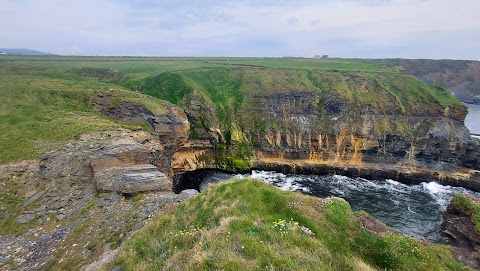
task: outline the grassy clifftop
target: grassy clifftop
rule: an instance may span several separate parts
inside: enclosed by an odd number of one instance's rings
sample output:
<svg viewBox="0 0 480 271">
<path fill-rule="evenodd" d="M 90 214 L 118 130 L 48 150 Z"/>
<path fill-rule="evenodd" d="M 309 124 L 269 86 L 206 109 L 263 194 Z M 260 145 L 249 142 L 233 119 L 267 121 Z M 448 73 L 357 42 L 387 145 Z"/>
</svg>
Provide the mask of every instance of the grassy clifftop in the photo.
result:
<svg viewBox="0 0 480 271">
<path fill-rule="evenodd" d="M 450 249 L 441 245 L 427 245 L 420 241 L 398 235 L 392 232 L 374 235 L 362 225 L 361 218 L 364 214 L 354 213 L 346 201 L 339 199 L 321 199 L 290 192 L 285 192 L 263 182 L 251 179 L 241 179 L 210 186 L 207 192 L 181 204 L 178 208 L 160 216 L 131 237 L 123 247 L 115 262 L 105 270 L 121 265 L 122 270 L 378 270 L 467 270 L 462 266 L 453 260 Z"/>
<path fill-rule="evenodd" d="M 253 126 L 246 128 L 256 129 L 263 125 L 248 113 L 255 109 L 258 96 L 291 93 L 315 93 L 323 97 L 334 97 L 349 105 L 353 114 L 368 107 L 376 114 L 392 113 L 397 114 L 438 114 L 446 110 L 453 112 L 463 112 L 463 105 L 443 89 L 428 86 L 415 79 L 392 68 L 384 67 L 361 60 L 335 59 L 324 60 L 284 58 L 165 58 L 101 57 L 39 57 L 5 56 L 0 58 L 0 97 L 2 101 L 0 108 L 0 128 L 2 132 L 0 140 L 0 162 L 8 162 L 16 159 L 36 157 L 53 146 L 84 132 L 113 129 L 120 127 L 132 127 L 131 124 L 115 122 L 96 112 L 90 101 L 101 91 L 115 87 L 118 100 L 133 101 L 143 104 L 152 111 L 161 110 L 163 102 L 148 97 L 152 96 L 185 107 L 187 102 L 201 107 L 196 111 L 209 112 L 197 121 L 208 128 L 216 125 L 234 134 L 241 120 L 237 120 L 238 116 L 245 118 L 242 123 L 249 123 Z M 134 124 L 132 128 L 143 129 L 146 125 Z M 318 110 L 323 110 L 321 100 L 318 105 Z"/>
<path fill-rule="evenodd" d="M 461 103 L 443 89 L 426 85 L 411 76 L 391 72 L 387 70 L 383 72 L 324 70 L 287 69 L 269 68 L 240 68 L 206 68 L 162 73 L 146 78 L 141 88 L 147 94 L 168 100 L 179 105 L 183 97 L 194 90 L 198 90 L 208 97 L 210 101 L 220 108 L 232 107 L 235 103 L 239 104 L 252 98 L 256 95 L 265 95 L 292 91 L 301 92 L 316 92 L 322 94 L 330 92 L 336 92 L 349 103 L 359 105 L 370 105 L 379 113 L 385 112 L 393 105 L 402 108 L 400 113 L 409 114 L 414 113 L 426 105 L 438 109 L 450 107 L 455 108 L 462 107 Z"/>
</svg>

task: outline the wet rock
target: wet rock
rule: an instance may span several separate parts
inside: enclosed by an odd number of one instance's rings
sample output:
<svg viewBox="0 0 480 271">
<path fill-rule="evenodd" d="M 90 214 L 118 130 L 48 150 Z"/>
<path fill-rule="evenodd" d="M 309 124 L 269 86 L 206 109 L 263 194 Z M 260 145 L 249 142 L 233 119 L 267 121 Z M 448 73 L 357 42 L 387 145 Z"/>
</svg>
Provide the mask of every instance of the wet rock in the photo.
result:
<svg viewBox="0 0 480 271">
<path fill-rule="evenodd" d="M 22 224 L 28 223 L 29 222 L 33 220 L 34 218 L 35 220 L 35 214 L 28 213 L 23 215 L 22 215 L 18 217 L 17 216 L 16 222 Z"/>
</svg>

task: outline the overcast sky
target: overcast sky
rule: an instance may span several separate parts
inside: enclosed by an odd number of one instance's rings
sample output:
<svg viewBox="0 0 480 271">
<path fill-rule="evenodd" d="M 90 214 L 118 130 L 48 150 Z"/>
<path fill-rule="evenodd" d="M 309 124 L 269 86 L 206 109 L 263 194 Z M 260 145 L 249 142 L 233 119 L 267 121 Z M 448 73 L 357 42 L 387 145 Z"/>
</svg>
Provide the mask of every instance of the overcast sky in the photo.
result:
<svg viewBox="0 0 480 271">
<path fill-rule="evenodd" d="M 29 48 L 58 54 L 81 55 L 205 56 L 301 56 L 310 57 L 316 54 L 343 57 L 374 58 L 396 57 L 407 58 L 423 58 L 480 59 L 480 0 L 298 0 L 294 1 L 280 0 L 219 0 L 161 1 L 139 0 L 0 0 L 0 48 Z"/>
</svg>

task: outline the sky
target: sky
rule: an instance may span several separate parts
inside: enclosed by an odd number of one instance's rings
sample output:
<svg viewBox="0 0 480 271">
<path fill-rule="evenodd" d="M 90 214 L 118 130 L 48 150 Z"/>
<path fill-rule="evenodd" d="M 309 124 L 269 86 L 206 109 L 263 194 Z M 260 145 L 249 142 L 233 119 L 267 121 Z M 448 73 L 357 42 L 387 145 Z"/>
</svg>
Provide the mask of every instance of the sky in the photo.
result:
<svg viewBox="0 0 480 271">
<path fill-rule="evenodd" d="M 334 57 L 355 58 L 415 58 L 480 60 L 480 0 L 298 0 L 294 1 L 280 0 L 187 0 L 158 0 L 0 0 L 0 48 L 25 48 L 65 55 L 120 55 L 143 56 L 254 56 L 277 57 L 287 56 L 308 57 L 327 54 Z"/>
</svg>

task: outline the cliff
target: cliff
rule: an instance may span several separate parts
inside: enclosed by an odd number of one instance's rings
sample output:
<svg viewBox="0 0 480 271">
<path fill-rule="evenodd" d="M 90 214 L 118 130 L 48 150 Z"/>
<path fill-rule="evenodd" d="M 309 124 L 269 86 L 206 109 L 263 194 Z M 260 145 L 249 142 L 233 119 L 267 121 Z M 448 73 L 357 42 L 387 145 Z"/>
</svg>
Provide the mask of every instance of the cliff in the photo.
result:
<svg viewBox="0 0 480 271">
<path fill-rule="evenodd" d="M 443 215 L 444 220 L 441 227 L 442 227 L 443 233 L 448 239 L 448 243 L 455 248 L 455 258 L 460 262 L 478 270 L 480 266 L 480 200 L 468 195 L 458 194 L 451 201 L 446 211 Z"/>
<path fill-rule="evenodd" d="M 194 169 L 211 168 L 242 171 L 254 168 L 272 169 L 295 172 L 334 173 L 373 178 L 389 178 L 407 182 L 418 182 L 431 178 L 478 190 L 479 146 L 469 135 L 463 124 L 467 109 L 445 89 L 428 85 L 394 67 L 362 60 L 334 59 L 330 60 L 245 58 L 160 58 L 142 59 L 130 58 L 98 59 L 81 62 L 76 59 L 63 59 L 52 57 L 52 59 L 14 59 L 0 62 L 1 83 L 3 87 L 0 96 L 6 101 L 1 113 L 5 116 L 1 122 L 4 140 L 0 140 L 0 161 L 5 162 L 17 159 L 34 158 L 86 132 L 114 130 L 119 127 L 149 131 L 159 139 L 163 151 L 152 152 L 150 163 L 157 166 L 169 178 Z M 120 90 L 126 87 L 133 91 Z"/>
<path fill-rule="evenodd" d="M 443 88 L 429 86 L 408 75 L 392 72 L 365 72 L 304 70 L 261 68 L 205 68 L 151 76 L 145 79 L 142 88 L 143 92 L 175 103 L 184 109 L 191 127 L 189 138 L 172 156 L 172 170 L 177 173 L 203 168 L 217 168 L 231 170 L 244 170 L 255 168 L 308 173 L 339 173 L 354 176 L 395 179 L 406 182 L 418 183 L 427 179 L 435 179 L 445 182 L 453 181 L 471 189 L 479 190 L 480 149 L 478 143 L 471 138 L 463 123 L 467 109 Z"/>
<path fill-rule="evenodd" d="M 244 171 L 254 168 L 273 169 L 281 171 L 329 174 L 333 173 L 370 178 L 390 178 L 405 182 L 418 182 L 433 179 L 478 190 L 478 143 L 469 138 L 463 122 L 467 110 L 443 88 L 429 86 L 395 69 L 380 67 L 356 60 L 261 59 L 101 58 L 10 58 L 0 61 L 0 97 L 4 102 L 0 108 L 0 218 L 0 269 L 16 270 L 49 269 L 53 270 L 80 269 L 101 256 L 110 257 L 129 236 L 159 213 L 193 193 L 173 194 L 198 184 L 198 174 L 208 174 L 210 169 Z M 374 255 L 359 255 L 366 263 L 387 268 L 401 263 L 381 260 L 384 241 L 375 239 Z M 266 194 L 259 193 L 260 187 L 252 196 L 266 195 L 265 199 L 270 203 L 276 193 L 265 187 Z M 344 211 L 331 217 L 344 219 Z M 359 219 L 365 224 L 373 224 L 367 219 Z M 360 229 L 357 219 L 353 228 Z M 355 257 L 362 267 L 367 266 Z"/>
</svg>

